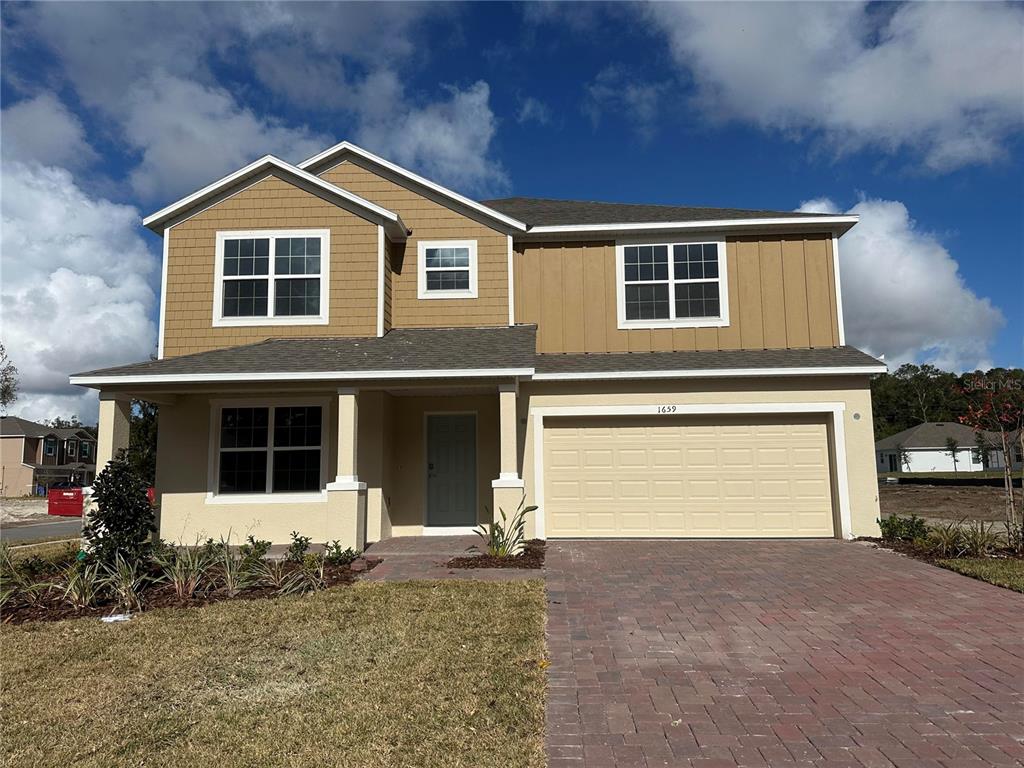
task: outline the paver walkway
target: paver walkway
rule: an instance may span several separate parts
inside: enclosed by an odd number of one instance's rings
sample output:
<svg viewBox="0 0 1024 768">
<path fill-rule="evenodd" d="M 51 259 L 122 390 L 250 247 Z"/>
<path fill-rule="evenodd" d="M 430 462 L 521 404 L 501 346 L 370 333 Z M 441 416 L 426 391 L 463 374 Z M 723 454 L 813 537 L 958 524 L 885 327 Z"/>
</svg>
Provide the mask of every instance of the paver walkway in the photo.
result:
<svg viewBox="0 0 1024 768">
<path fill-rule="evenodd" d="M 881 550 L 846 542 L 663 541 L 549 542 L 546 567 L 549 598 L 548 638 L 551 657 L 548 720 L 550 768 L 616 766 L 926 766 L 952 768 L 1024 764 L 1024 596 Z"/>
<path fill-rule="evenodd" d="M 475 535 L 462 536 L 426 536 L 392 537 L 370 545 L 366 551 L 367 556 L 382 558 L 382 562 L 362 577 L 368 581 L 398 581 L 428 579 L 468 579 L 486 581 L 502 581 L 543 578 L 542 571 L 535 569 L 450 569 L 445 564 L 452 558 L 467 555 L 470 547 L 479 543 L 480 539 Z"/>
</svg>

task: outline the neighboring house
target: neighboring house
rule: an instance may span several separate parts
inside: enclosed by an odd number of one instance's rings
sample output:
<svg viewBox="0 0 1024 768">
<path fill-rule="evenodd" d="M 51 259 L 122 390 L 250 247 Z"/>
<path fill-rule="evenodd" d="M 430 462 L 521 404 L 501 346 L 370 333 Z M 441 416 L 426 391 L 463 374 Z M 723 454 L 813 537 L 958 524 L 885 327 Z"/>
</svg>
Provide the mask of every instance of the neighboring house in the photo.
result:
<svg viewBox="0 0 1024 768">
<path fill-rule="evenodd" d="M 930 422 L 920 424 L 880 440 L 875 445 L 878 472 L 973 472 L 1004 468 L 1004 455 L 998 433 L 982 432 L 985 449 L 979 446 L 976 432 L 967 426 L 954 422 Z M 1021 465 L 1020 444 L 1013 446 L 1013 469 L 1019 469 Z M 955 440 L 957 444 L 955 467 L 953 455 L 949 447 L 949 439 Z"/>
<path fill-rule="evenodd" d="M 0 496 L 6 497 L 30 495 L 59 482 L 76 482 L 86 485 L 92 482 L 95 472 L 96 438 L 83 428 L 54 428 L 12 416 L 1 416 L 0 421 L 0 447 L 2 451 L 2 464 L 0 468 Z"/>
<path fill-rule="evenodd" d="M 294 166 L 268 156 L 145 218 L 144 225 L 163 236 L 164 255 L 158 360 L 74 375 L 71 382 L 100 390 L 100 464 L 125 442 L 131 397 L 160 404 L 157 473 L 161 537 L 185 543 L 229 534 L 286 542 L 292 532 L 357 547 L 386 536 L 468 532 L 499 507 L 512 514 L 522 498 L 539 508 L 528 516 L 527 533 L 539 537 L 847 537 L 876 533 L 878 510 L 869 379 L 886 367 L 844 342 L 836 242 L 857 216 L 510 198 L 478 203 L 346 142 Z"/>
</svg>

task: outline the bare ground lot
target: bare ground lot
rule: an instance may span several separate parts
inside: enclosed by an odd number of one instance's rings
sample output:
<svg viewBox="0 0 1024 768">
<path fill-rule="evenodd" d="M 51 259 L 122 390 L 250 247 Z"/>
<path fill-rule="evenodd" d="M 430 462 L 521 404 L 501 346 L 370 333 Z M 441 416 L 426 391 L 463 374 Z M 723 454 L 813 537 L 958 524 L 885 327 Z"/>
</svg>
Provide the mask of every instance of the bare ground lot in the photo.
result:
<svg viewBox="0 0 1024 768">
<path fill-rule="evenodd" d="M 944 485 L 940 486 L 909 484 L 892 485 L 882 484 L 879 490 L 879 498 L 882 516 L 887 517 L 892 515 L 907 516 L 915 514 L 931 522 L 943 522 L 962 519 L 998 522 L 1005 520 L 1004 491 L 1001 487 Z"/>
<path fill-rule="evenodd" d="M 0 501 L 0 524 L 5 526 L 17 523 L 44 521 L 47 517 L 47 499 L 43 497 L 20 497 L 16 498 L 5 498 Z"/>
</svg>

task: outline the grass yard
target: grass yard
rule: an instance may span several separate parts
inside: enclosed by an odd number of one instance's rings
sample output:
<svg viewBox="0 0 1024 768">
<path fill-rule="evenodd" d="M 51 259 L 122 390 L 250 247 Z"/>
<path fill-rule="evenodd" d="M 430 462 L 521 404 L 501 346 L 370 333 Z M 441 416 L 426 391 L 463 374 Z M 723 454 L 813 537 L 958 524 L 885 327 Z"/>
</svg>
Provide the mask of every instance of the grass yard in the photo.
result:
<svg viewBox="0 0 1024 768">
<path fill-rule="evenodd" d="M 540 581 L 492 583 L 453 581 L 449 582 L 360 583 L 303 597 L 227 601 L 202 608 L 154 610 L 123 624 L 103 624 L 94 618 L 0 628 L 3 651 L 0 655 L 2 764 L 60 766 L 250 766 L 254 765 L 467 766 L 544 766 L 544 590 Z"/>
<path fill-rule="evenodd" d="M 958 573 L 984 581 L 991 584 L 1024 593 L 1024 560 L 1018 559 L 980 558 L 937 559 L 936 564 Z"/>
</svg>

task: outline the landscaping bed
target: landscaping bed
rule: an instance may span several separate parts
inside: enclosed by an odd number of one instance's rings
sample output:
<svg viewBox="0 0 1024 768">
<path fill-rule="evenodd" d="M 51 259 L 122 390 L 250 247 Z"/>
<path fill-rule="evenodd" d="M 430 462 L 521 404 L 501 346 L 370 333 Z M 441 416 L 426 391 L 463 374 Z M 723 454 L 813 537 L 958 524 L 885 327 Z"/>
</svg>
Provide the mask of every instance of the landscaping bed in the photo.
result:
<svg viewBox="0 0 1024 768">
<path fill-rule="evenodd" d="M 498 557 L 485 553 L 457 557 L 447 561 L 447 567 L 468 569 L 485 568 L 502 568 L 539 569 L 543 567 L 545 556 L 545 541 L 538 539 L 525 541 L 523 551 L 519 554 L 514 556 Z"/>
<path fill-rule="evenodd" d="M 489 583 L 455 581 L 384 583 L 357 582 L 352 587 L 262 600 L 227 600 L 200 610 L 169 608 L 146 611 L 124 624 L 104 624 L 94 619 L 0 627 L 0 657 L 3 763 L 13 765 L 68 765 L 111 768 L 145 765 L 216 765 L 223 768 L 273 765 L 448 766 L 455 768 L 497 765 L 527 768 L 544 766 L 544 701 L 545 691 L 544 590 L 541 581 Z"/>
</svg>

